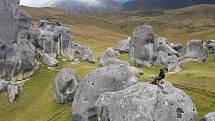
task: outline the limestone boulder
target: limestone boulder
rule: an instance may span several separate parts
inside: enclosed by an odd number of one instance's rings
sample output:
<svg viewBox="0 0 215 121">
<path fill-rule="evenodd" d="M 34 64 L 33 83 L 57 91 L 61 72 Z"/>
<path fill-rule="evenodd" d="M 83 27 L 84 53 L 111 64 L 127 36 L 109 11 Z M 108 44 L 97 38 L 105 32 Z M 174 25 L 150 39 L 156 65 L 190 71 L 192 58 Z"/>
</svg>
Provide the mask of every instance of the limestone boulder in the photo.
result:
<svg viewBox="0 0 215 121">
<path fill-rule="evenodd" d="M 195 121 L 197 116 L 197 112 L 195 106 L 190 97 L 186 93 L 181 90 L 174 87 L 169 83 L 163 80 L 159 85 L 154 85 L 146 83 L 140 83 L 132 86 L 120 91 L 116 92 L 103 92 L 97 100 L 95 104 L 99 121 Z"/>
<path fill-rule="evenodd" d="M 50 55 L 55 58 L 58 56 L 62 56 L 63 57 L 69 61 L 71 61 L 74 59 L 73 54 L 74 52 L 72 48 L 72 33 L 70 28 L 62 26 L 64 25 L 58 21 L 54 20 L 47 21 L 43 20 L 41 20 L 37 28 L 32 28 L 30 32 L 29 33 L 29 39 L 32 40 L 36 48 L 37 53 L 41 55 L 46 54 Z"/>
<path fill-rule="evenodd" d="M 131 37 L 129 44 L 129 55 L 130 59 L 134 64 L 147 66 L 149 67 L 153 65 L 154 59 L 154 35 L 153 28 L 151 26 L 145 25 L 140 25 L 142 26 L 138 26 L 134 31 Z"/>
<path fill-rule="evenodd" d="M 135 68 L 129 66 L 123 65 L 120 65 L 116 66 L 112 66 L 104 67 L 94 70 L 85 77 L 80 83 L 80 85 L 77 90 L 75 94 L 74 100 L 72 106 L 72 111 L 73 119 L 71 120 L 78 121 L 88 121 L 91 117 L 96 115 L 95 104 L 95 103 L 98 98 L 102 93 L 107 91 L 114 92 L 124 89 L 132 85 L 136 84 L 139 79 L 141 72 Z"/>
<path fill-rule="evenodd" d="M 117 42 L 115 50 L 116 50 L 121 54 L 130 52 L 129 51 L 129 44 L 131 37 L 128 37 L 128 39 L 119 41 Z"/>
<path fill-rule="evenodd" d="M 53 67 L 57 65 L 59 62 L 58 60 L 52 57 L 47 54 L 44 54 L 43 57 L 43 63 L 49 66 L 49 67 Z"/>
<path fill-rule="evenodd" d="M 8 85 L 7 89 L 9 101 L 12 102 L 14 102 L 17 96 L 18 96 L 19 90 L 18 86 L 14 84 L 9 84 L 11 85 Z"/>
<path fill-rule="evenodd" d="M 154 42 L 154 46 L 155 50 L 153 51 L 158 52 L 163 52 L 169 55 L 176 55 L 179 53 L 177 51 L 172 48 L 171 47 L 169 43 L 168 44 L 168 39 L 163 37 L 158 37 L 160 38 L 156 38 Z"/>
<path fill-rule="evenodd" d="M 81 61 L 88 61 L 94 63 L 96 62 L 92 49 L 88 48 L 86 48 L 82 51 L 81 52 L 79 58 Z"/>
<path fill-rule="evenodd" d="M 106 49 L 104 53 L 101 55 L 99 63 L 102 65 L 109 59 L 116 59 L 117 57 L 117 53 L 111 48 L 107 48 L 109 49 Z"/>
<path fill-rule="evenodd" d="M 28 39 L 27 36 L 27 32 L 31 25 L 30 22 L 31 22 L 31 18 L 24 13 L 18 10 L 19 4 L 19 0 L 3 0 L 1 1 L 0 2 L 0 33 L 0 78 L 7 80 L 11 80 L 12 78 L 16 78 L 16 80 L 20 80 L 24 78 L 30 77 L 38 67 L 37 61 L 34 54 L 35 53 L 35 49 L 34 47 Z"/>
<path fill-rule="evenodd" d="M 187 44 L 187 46 L 185 50 L 185 54 L 181 57 L 185 59 L 188 58 L 195 59 L 199 60 L 199 62 L 204 63 L 205 63 L 208 56 L 208 52 L 207 48 L 204 47 L 204 44 L 202 40 L 190 40 Z"/>
<path fill-rule="evenodd" d="M 179 72 L 181 70 L 181 66 L 180 68 L 181 63 L 179 59 L 176 55 L 171 55 L 173 56 L 168 56 L 166 61 L 167 69 L 168 67 L 168 72 Z"/>
<path fill-rule="evenodd" d="M 8 90 L 7 89 L 7 87 L 8 85 L 10 83 L 4 80 L 0 79 L 0 92 Z"/>
<path fill-rule="evenodd" d="M 211 112 L 211 113 L 206 114 L 202 120 L 203 121 L 214 121 L 215 119 L 215 112 Z"/>
<path fill-rule="evenodd" d="M 54 81 L 54 97 L 56 102 L 59 103 L 65 103 L 69 101 L 72 101 L 74 97 L 75 92 L 78 86 L 78 81 L 76 73 L 76 71 L 72 69 L 67 68 L 60 70 L 60 71 L 57 75 L 57 76 Z"/>
<path fill-rule="evenodd" d="M 102 64 L 101 66 L 103 67 L 110 66 L 123 65 L 129 65 L 129 63 L 128 62 L 117 59 L 110 58 L 108 59 L 103 63 Z"/>
</svg>

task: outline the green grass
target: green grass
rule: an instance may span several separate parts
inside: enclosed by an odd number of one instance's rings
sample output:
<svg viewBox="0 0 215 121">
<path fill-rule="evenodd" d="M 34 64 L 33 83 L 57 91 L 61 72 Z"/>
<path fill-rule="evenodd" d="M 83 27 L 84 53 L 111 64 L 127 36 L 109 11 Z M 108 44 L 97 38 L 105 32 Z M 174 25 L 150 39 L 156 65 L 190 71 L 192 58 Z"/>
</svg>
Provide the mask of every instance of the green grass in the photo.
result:
<svg viewBox="0 0 215 121">
<path fill-rule="evenodd" d="M 117 40 L 124 39 L 129 35 L 137 25 L 144 24 L 151 24 L 155 29 L 156 34 L 164 36 L 170 39 L 171 41 L 184 44 L 188 40 L 197 38 L 205 40 L 210 39 L 215 39 L 215 31 L 214 27 L 215 23 L 214 15 L 215 5 L 206 5 L 204 6 L 198 6 L 177 10 L 171 10 L 159 12 L 153 11 L 149 12 L 139 11 L 123 12 L 99 15 L 97 16 L 91 16 L 70 14 L 54 9 L 47 8 L 41 9 L 33 8 L 25 8 L 34 18 L 34 20 L 52 18 L 59 18 L 67 26 L 72 27 L 75 41 L 92 48 L 97 59 L 107 47 L 114 47 Z M 99 66 L 93 63 L 83 62 L 74 65 L 69 62 L 61 62 L 55 71 L 47 70 L 47 67 L 41 67 L 22 88 L 17 100 L 13 103 L 9 103 L 5 93 L 0 93 L 0 121 L 44 121 L 48 120 L 57 121 L 71 121 L 71 103 L 63 104 L 55 104 L 53 97 L 53 80 L 60 69 L 65 68 L 72 68 L 76 70 L 79 80 L 83 79 L 86 74 Z M 185 91 L 193 100 L 198 110 L 198 119 L 202 118 L 202 116 L 209 112 L 215 111 L 215 65 L 211 56 L 206 64 L 200 64 L 197 62 L 191 62 L 182 65 L 182 71 L 178 73 L 167 74 L 166 80 L 170 81 L 172 83 L 177 87 Z M 143 67 L 137 67 L 145 73 L 141 78 L 142 81 L 152 81 L 154 76 L 159 73 L 159 69 L 165 67 L 161 65 L 149 68 Z M 128 54 L 122 54 L 118 58 L 129 62 Z M 205 9 L 208 13 L 204 15 Z M 92 121 L 96 121 L 95 117 Z"/>
</svg>

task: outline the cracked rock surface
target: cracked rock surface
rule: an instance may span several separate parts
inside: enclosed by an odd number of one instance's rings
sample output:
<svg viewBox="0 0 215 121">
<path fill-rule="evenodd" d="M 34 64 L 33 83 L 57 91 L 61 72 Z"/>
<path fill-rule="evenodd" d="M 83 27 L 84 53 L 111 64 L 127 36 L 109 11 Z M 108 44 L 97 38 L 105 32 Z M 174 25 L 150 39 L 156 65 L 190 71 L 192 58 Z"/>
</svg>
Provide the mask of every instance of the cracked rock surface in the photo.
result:
<svg viewBox="0 0 215 121">
<path fill-rule="evenodd" d="M 159 85 L 154 85 L 146 83 L 140 83 L 132 86 L 120 91 L 116 92 L 106 92 L 100 95 L 100 96 L 96 102 L 96 108 L 99 121 L 195 121 L 197 114 L 196 109 L 190 97 L 184 92 L 172 86 L 169 82 L 162 80 Z"/>
<path fill-rule="evenodd" d="M 83 79 L 80 83 L 80 85 L 76 91 L 72 107 L 72 111 L 73 119 L 75 121 L 88 121 L 89 118 L 96 115 L 95 104 L 96 101 L 100 95 L 104 92 L 109 91 L 114 92 L 125 89 L 126 88 L 132 85 L 136 84 L 139 79 L 141 72 L 137 69 L 129 66 L 123 65 L 120 65 L 116 66 L 112 66 L 104 67 L 94 70 Z"/>
</svg>

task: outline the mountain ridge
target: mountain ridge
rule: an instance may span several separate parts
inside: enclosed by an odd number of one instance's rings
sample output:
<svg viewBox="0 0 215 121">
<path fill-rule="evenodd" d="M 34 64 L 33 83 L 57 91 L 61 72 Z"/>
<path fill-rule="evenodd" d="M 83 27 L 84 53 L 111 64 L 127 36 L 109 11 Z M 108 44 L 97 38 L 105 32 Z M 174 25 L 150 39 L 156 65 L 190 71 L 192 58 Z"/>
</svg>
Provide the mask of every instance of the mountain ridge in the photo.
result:
<svg viewBox="0 0 215 121">
<path fill-rule="evenodd" d="M 173 0 L 175 1 L 171 0 L 130 0 L 128 1 L 123 4 L 123 8 L 121 9 L 126 10 L 149 10 L 156 9 L 161 10 L 174 9 L 188 7 L 193 5 L 204 4 L 215 4 L 215 1 L 213 0 Z"/>
</svg>

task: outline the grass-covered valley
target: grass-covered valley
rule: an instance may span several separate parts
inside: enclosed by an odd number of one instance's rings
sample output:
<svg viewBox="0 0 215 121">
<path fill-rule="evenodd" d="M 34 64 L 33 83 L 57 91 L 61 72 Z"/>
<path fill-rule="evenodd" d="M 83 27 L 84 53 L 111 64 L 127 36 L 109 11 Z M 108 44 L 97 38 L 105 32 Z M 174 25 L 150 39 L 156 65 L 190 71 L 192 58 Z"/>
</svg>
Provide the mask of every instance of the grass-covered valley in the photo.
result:
<svg viewBox="0 0 215 121">
<path fill-rule="evenodd" d="M 108 47 L 114 48 L 117 41 L 125 39 L 130 36 L 135 27 L 139 25 L 146 24 L 151 25 L 155 30 L 156 36 L 163 36 L 168 38 L 170 42 L 179 43 L 185 45 L 188 40 L 193 39 L 201 39 L 206 41 L 209 39 L 215 39 L 215 5 L 198 5 L 180 9 L 161 11 L 135 11 L 110 13 L 106 14 L 101 14 L 93 16 L 78 14 L 68 13 L 61 10 L 50 8 L 39 8 L 21 7 L 21 9 L 28 13 L 33 19 L 34 25 L 36 25 L 39 19 L 57 19 L 63 22 L 64 25 L 71 28 L 73 33 L 73 41 L 74 41 L 92 48 L 97 59 Z M 90 71 L 98 67 L 98 63 L 93 64 L 88 62 L 82 62 L 78 64 L 74 64 L 62 61 L 56 69 L 50 70 L 45 66 L 40 66 L 40 69 L 24 84 L 16 101 L 10 104 L 5 93 L 0 93 L 0 121 L 64 121 L 71 120 L 71 103 L 63 104 L 55 104 L 53 96 L 53 80 L 60 69 L 65 68 L 72 68 L 76 70 L 78 75 L 79 80 L 83 79 Z M 185 91 L 193 99 L 198 111 L 198 120 L 200 120 L 206 113 L 215 111 L 215 64 L 211 55 L 205 64 L 200 64 L 197 62 L 191 62 L 183 64 L 181 72 L 167 74 L 166 80 L 170 81 L 175 86 Z M 151 81 L 153 77 L 159 73 L 160 66 L 155 66 L 151 68 L 143 67 L 137 67 L 142 70 L 143 70 L 144 74 L 141 78 L 142 81 Z M 118 58 L 129 62 L 128 54 L 122 54 Z"/>
</svg>

